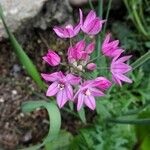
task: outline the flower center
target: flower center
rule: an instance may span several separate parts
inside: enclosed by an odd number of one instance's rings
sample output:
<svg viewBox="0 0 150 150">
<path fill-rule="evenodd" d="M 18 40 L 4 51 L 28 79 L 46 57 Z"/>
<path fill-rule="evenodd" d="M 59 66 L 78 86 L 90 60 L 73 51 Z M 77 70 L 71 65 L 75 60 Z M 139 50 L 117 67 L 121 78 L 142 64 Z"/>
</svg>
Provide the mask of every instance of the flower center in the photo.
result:
<svg viewBox="0 0 150 150">
<path fill-rule="evenodd" d="M 90 96 L 91 94 L 90 90 L 88 88 L 85 92 L 86 97 L 87 96 Z"/>
<path fill-rule="evenodd" d="M 65 86 L 63 85 L 65 84 L 58 84 L 59 89 L 62 90 L 63 90 Z"/>
</svg>

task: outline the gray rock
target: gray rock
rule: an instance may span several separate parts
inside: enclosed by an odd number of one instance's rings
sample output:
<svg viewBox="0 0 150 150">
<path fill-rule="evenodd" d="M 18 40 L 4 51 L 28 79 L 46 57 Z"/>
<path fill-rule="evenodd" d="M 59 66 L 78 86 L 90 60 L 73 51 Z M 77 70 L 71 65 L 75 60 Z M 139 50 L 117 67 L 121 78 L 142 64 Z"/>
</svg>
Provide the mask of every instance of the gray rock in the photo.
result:
<svg viewBox="0 0 150 150">
<path fill-rule="evenodd" d="M 87 4 L 89 0 L 69 0 L 69 2 L 72 6 L 77 7 L 81 7 L 83 5 Z M 112 0 L 112 7 L 113 9 L 117 9 L 120 8 L 122 1 L 123 0 Z M 99 1 L 97 0 L 91 0 L 93 4 L 94 2 L 95 4 Z M 104 0 L 104 8 L 105 6 L 106 8 L 105 3 L 109 1 L 110 0 Z"/>
<path fill-rule="evenodd" d="M 8 26 L 12 32 L 18 32 L 25 28 L 29 28 L 38 27 L 42 29 L 45 29 L 53 24 L 53 22 L 61 23 L 65 21 L 70 19 L 70 15 L 69 15 L 72 10 L 70 6 L 69 5 L 68 0 L 0 0 L 0 2 L 3 8 L 4 12 L 5 19 Z M 2 23 L 0 19 L 0 40 L 4 37 L 6 37 L 6 34 Z"/>
</svg>

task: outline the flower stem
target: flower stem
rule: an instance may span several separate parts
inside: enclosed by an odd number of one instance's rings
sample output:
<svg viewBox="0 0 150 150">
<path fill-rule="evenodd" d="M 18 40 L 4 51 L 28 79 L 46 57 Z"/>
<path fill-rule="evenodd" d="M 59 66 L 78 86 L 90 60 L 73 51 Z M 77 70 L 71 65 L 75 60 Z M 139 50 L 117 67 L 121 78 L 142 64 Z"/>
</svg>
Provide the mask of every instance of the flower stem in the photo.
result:
<svg viewBox="0 0 150 150">
<path fill-rule="evenodd" d="M 142 56 L 133 63 L 131 65 L 133 69 L 133 70 L 140 66 L 148 60 L 150 59 L 150 50 Z"/>
</svg>

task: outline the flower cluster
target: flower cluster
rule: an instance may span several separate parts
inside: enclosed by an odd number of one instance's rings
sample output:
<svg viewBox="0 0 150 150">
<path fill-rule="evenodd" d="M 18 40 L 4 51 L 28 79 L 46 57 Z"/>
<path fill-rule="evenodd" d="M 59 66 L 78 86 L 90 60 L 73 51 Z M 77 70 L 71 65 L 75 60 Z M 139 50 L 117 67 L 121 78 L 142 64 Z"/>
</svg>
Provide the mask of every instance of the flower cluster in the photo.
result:
<svg viewBox="0 0 150 150">
<path fill-rule="evenodd" d="M 104 93 L 107 89 L 111 87 L 112 83 L 113 82 L 122 86 L 122 82 L 132 83 L 132 80 L 127 77 L 125 73 L 129 72 L 132 68 L 128 65 L 124 63 L 132 56 L 122 56 L 124 50 L 119 47 L 119 40 L 111 40 L 111 34 L 107 34 L 102 44 L 101 50 L 103 55 L 109 58 L 111 63 L 109 69 L 112 76 L 112 82 L 105 77 L 100 76 L 94 79 L 88 79 L 83 75 L 87 72 L 90 72 L 98 68 L 97 67 L 96 64 L 92 62 L 91 57 L 92 52 L 95 50 L 95 42 L 93 41 L 87 44 L 86 40 L 84 38 L 76 43 L 72 44 L 70 41 L 70 45 L 68 49 L 64 54 L 66 54 L 67 62 L 66 68 L 69 68 L 64 72 L 60 71 L 49 74 L 41 73 L 43 79 L 50 83 L 47 91 L 46 96 L 56 96 L 57 103 L 60 108 L 64 106 L 67 101 L 71 101 L 77 104 L 77 110 L 80 110 L 83 105 L 85 105 L 91 109 L 94 110 L 96 106 L 95 97 L 100 97 L 105 95 Z M 80 16 L 80 20 L 78 24 L 74 27 L 72 25 L 68 25 L 64 28 L 56 27 L 53 29 L 57 35 L 61 38 L 69 38 L 70 40 L 78 34 L 81 30 L 87 36 L 94 36 L 100 32 L 104 23 L 106 22 L 106 20 L 102 20 L 98 17 L 97 17 L 95 12 L 92 9 L 83 21 L 83 14 L 81 8 L 79 11 Z M 57 53 L 52 50 L 49 50 L 46 56 L 43 57 L 43 60 L 49 64 L 49 65 L 54 66 L 62 65 L 63 63 L 60 57 Z M 96 58 L 99 59 L 101 58 Z"/>
</svg>

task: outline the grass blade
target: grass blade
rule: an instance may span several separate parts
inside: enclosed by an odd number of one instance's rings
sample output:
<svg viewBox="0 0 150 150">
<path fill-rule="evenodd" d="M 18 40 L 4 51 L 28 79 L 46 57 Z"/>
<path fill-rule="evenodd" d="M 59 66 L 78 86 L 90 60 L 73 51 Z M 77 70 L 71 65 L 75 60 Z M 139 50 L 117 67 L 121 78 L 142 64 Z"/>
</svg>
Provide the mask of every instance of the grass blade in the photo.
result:
<svg viewBox="0 0 150 150">
<path fill-rule="evenodd" d="M 133 70 L 140 66 L 148 60 L 150 59 L 150 50 L 142 56 L 133 63 L 131 65 L 133 69 Z"/>
<path fill-rule="evenodd" d="M 28 56 L 22 48 L 21 46 L 16 39 L 13 34 L 12 34 L 7 26 L 3 16 L 3 13 L 1 5 L 0 6 L 0 17 L 4 25 L 6 31 L 9 37 L 10 41 L 15 53 L 19 59 L 22 64 L 25 68 L 28 73 L 32 78 L 39 86 L 42 89 L 46 88 L 45 87 L 44 83 L 41 79 L 40 75 L 35 66 L 32 62 Z"/>
<path fill-rule="evenodd" d="M 53 140 L 58 136 L 60 129 L 61 123 L 61 119 L 60 112 L 57 106 L 52 101 L 51 103 L 44 101 L 30 101 L 23 103 L 21 107 L 23 112 L 30 112 L 36 109 L 37 108 L 45 108 L 47 110 L 49 117 L 49 125 L 50 125 L 48 134 L 46 138 L 45 138 L 41 144 L 38 144 L 34 146 L 28 148 L 22 149 L 25 150 L 36 150 L 38 149 L 47 143 Z"/>
</svg>

